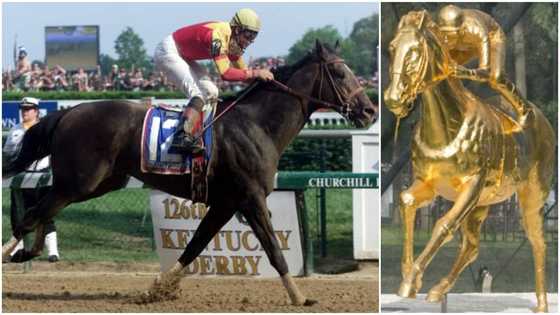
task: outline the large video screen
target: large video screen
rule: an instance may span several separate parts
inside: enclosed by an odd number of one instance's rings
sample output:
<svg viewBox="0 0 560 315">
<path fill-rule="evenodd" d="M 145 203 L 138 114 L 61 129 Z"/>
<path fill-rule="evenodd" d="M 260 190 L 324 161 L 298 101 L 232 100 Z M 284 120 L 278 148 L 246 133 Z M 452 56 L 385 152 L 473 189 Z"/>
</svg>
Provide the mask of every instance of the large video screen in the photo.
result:
<svg viewBox="0 0 560 315">
<path fill-rule="evenodd" d="M 99 61 L 99 26 L 45 26 L 46 62 L 49 68 L 59 65 L 70 71 L 74 71 L 81 67 L 87 70 L 94 70 Z"/>
</svg>

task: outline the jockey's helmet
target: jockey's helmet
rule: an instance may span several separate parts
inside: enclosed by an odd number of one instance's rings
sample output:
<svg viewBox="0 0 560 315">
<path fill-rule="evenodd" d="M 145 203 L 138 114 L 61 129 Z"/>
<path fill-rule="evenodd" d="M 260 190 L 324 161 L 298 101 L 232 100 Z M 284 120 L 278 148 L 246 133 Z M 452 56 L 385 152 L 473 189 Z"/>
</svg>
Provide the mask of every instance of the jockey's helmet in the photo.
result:
<svg viewBox="0 0 560 315">
<path fill-rule="evenodd" d="M 233 18 L 231 19 L 230 24 L 232 26 L 238 27 L 244 30 L 247 30 L 259 33 L 261 26 L 261 22 L 258 16 L 254 10 L 246 8 L 237 11 Z"/>
<path fill-rule="evenodd" d="M 437 19 L 440 31 L 447 33 L 453 33 L 457 32 L 463 23 L 463 13 L 462 9 L 454 5 L 447 5 L 440 9 Z"/>
</svg>

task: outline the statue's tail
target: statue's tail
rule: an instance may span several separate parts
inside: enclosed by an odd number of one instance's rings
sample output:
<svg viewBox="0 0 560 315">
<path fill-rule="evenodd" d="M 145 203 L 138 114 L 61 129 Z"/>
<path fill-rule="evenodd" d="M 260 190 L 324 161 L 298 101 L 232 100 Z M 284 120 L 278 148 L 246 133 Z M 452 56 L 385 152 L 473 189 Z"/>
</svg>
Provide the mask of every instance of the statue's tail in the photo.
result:
<svg viewBox="0 0 560 315">
<path fill-rule="evenodd" d="M 69 109 L 54 112 L 41 119 L 39 123 L 27 130 L 17 152 L 12 155 L 4 153 L 2 159 L 2 177 L 5 178 L 11 177 L 21 172 L 22 172 L 34 162 L 51 154 L 52 137 L 60 120 L 69 110 Z"/>
</svg>

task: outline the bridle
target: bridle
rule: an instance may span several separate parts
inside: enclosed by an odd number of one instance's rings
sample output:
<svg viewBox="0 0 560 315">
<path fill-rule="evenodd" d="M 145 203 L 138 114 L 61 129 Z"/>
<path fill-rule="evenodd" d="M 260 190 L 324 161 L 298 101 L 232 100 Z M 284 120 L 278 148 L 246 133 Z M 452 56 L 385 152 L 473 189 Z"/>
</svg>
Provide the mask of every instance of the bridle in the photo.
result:
<svg viewBox="0 0 560 315">
<path fill-rule="evenodd" d="M 305 94 L 291 88 L 276 80 L 272 80 L 271 82 L 287 93 L 308 101 L 312 103 L 318 104 L 335 110 L 342 114 L 345 118 L 349 119 L 350 113 L 351 113 L 352 101 L 358 93 L 362 92 L 365 89 L 357 82 L 359 87 L 355 89 L 348 94 L 345 94 L 337 85 L 328 67 L 331 64 L 340 63 L 344 63 L 344 60 L 340 58 L 336 58 L 328 61 L 319 61 L 319 70 L 313 81 L 316 82 L 319 76 L 317 97 Z M 322 94 L 323 84 L 325 77 L 337 99 L 337 104 L 320 99 Z M 307 117 L 307 109 L 302 105 L 302 109 L 304 113 L 305 117 Z"/>
<path fill-rule="evenodd" d="M 432 84 L 432 82 L 427 82 L 423 81 L 424 76 L 425 77 L 428 67 L 429 53 L 426 41 L 423 41 L 422 45 L 423 55 L 422 62 L 419 69 L 418 73 L 413 80 L 409 80 L 415 84 L 407 90 L 406 94 L 406 98 L 408 101 L 402 106 L 406 106 L 406 108 L 398 118 L 402 118 L 408 115 L 414 105 L 413 101 L 417 98 L 418 94 Z M 402 75 L 402 72 L 392 72 L 391 75 Z"/>
</svg>

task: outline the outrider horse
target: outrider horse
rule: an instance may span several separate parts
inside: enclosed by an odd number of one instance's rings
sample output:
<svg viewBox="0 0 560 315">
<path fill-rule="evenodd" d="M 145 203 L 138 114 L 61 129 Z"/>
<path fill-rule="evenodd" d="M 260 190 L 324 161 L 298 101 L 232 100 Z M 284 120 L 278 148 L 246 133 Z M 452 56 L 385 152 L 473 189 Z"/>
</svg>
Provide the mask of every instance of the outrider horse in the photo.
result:
<svg viewBox="0 0 560 315">
<path fill-rule="evenodd" d="M 516 193 L 519 201 L 523 225 L 533 251 L 537 301 L 536 311 L 547 311 L 545 264 L 546 246 L 543 233 L 543 214 L 541 210 L 550 190 L 555 168 L 555 133 L 543 113 L 532 103 L 526 102 L 532 113 L 521 130 L 517 130 L 509 118 L 492 106 L 481 100 L 464 87 L 460 80 L 451 75 L 452 61 L 436 25 L 426 11 L 410 12 L 402 18 L 395 36 L 389 46 L 391 57 L 390 85 L 384 93 L 385 105 L 400 118 L 407 116 L 414 105 L 413 101 L 420 95 L 422 100 L 420 120 L 415 129 L 411 146 L 414 183 L 400 195 L 400 208 L 403 225 L 404 240 L 402 262 L 402 280 L 398 295 L 413 298 L 421 288 L 423 273 L 439 249 L 453 238 L 453 233 L 460 229 L 463 236 L 459 253 L 448 275 L 429 290 L 427 301 L 438 302 L 450 291 L 461 273 L 478 256 L 481 225 L 487 217 L 490 205 L 506 200 Z M 434 225 L 432 237 L 416 260 L 413 255 L 413 235 L 416 210 L 431 203 L 438 195 L 454 202 L 453 207 Z"/>
<path fill-rule="evenodd" d="M 323 107 L 333 107 L 360 128 L 372 123 L 376 116 L 377 109 L 362 90 L 354 74 L 333 50 L 317 42 L 315 49 L 295 65 L 279 68 L 275 77 L 286 85 L 281 89 L 274 83 L 261 83 L 249 93 L 230 111 L 214 124 L 213 151 L 208 173 L 208 212 L 174 267 L 157 277 L 145 301 L 153 301 L 172 296 L 176 294 L 182 274 L 181 270 L 195 259 L 219 230 L 238 210 L 244 215 L 264 249 L 272 265 L 278 272 L 294 306 L 312 304 L 298 289 L 288 271 L 287 265 L 274 235 L 265 198 L 273 191 L 273 181 L 281 154 L 290 142 L 295 138 L 314 111 Z M 3 246 L 2 253 L 4 260 L 23 236 L 37 229 L 37 235 L 33 248 L 18 254 L 15 260 L 21 262 L 40 255 L 42 248 L 42 225 L 70 203 L 84 201 L 121 188 L 130 176 L 136 177 L 148 185 L 171 194 L 186 198 L 191 196 L 190 175 L 175 176 L 143 173 L 140 167 L 140 143 L 143 122 L 147 109 L 144 105 L 125 101 L 102 101 L 82 104 L 71 109 L 56 112 L 45 117 L 25 134 L 21 151 L 13 161 L 5 161 L 3 168 L 3 177 L 9 177 L 24 170 L 29 163 L 50 154 L 52 158 L 53 185 L 49 193 L 34 207 L 28 210 L 21 224 L 15 228 L 12 239 Z"/>
</svg>

